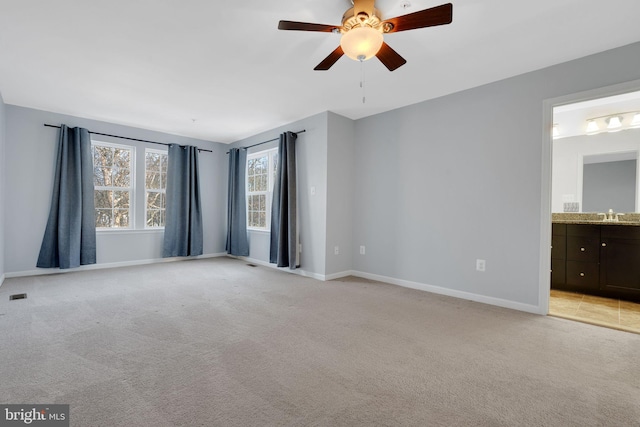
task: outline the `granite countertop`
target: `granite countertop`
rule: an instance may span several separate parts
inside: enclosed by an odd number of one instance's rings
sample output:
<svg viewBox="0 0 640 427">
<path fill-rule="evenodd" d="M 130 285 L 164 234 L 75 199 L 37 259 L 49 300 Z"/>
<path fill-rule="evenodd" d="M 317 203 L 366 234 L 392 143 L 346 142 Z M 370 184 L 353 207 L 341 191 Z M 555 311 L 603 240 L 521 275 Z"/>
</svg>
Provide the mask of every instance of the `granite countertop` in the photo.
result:
<svg viewBox="0 0 640 427">
<path fill-rule="evenodd" d="M 575 224 L 587 224 L 610 225 L 640 226 L 640 213 L 625 213 L 624 215 L 620 215 L 619 221 L 604 221 L 603 216 L 596 213 L 552 213 L 552 222 L 556 223 Z"/>
</svg>

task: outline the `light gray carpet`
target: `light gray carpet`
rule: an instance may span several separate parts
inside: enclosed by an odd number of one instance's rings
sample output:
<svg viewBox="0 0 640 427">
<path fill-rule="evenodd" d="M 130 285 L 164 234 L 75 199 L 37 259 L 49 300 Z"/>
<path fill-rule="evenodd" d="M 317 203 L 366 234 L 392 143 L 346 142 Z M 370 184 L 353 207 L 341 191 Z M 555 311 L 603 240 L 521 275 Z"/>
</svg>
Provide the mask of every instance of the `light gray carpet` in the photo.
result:
<svg viewBox="0 0 640 427">
<path fill-rule="evenodd" d="M 238 260 L 221 258 L 137 267 L 6 280 L 0 291 L 0 403 L 69 403 L 73 426 L 320 426 L 636 426 L 640 425 L 640 336 L 555 318 L 538 316 L 355 278 L 321 282 L 263 267 L 253 268 Z M 9 294 L 28 292 L 27 300 L 9 301 Z"/>
</svg>

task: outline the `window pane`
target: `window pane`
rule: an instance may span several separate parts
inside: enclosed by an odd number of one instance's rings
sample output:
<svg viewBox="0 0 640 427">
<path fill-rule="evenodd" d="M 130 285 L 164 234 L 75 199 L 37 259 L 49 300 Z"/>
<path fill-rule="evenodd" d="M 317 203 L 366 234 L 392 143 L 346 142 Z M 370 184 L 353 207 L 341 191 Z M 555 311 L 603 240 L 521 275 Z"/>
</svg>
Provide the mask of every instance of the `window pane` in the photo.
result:
<svg viewBox="0 0 640 427">
<path fill-rule="evenodd" d="M 248 173 L 248 175 L 251 176 L 255 174 L 255 164 L 256 160 L 254 159 L 250 159 L 249 158 L 247 167 Z"/>
<path fill-rule="evenodd" d="M 258 210 L 262 211 L 266 211 L 266 196 L 264 195 L 260 195 L 259 198 L 259 205 Z"/>
<path fill-rule="evenodd" d="M 111 209 L 105 210 L 101 209 L 97 209 L 96 212 L 96 227 L 100 228 L 111 227 L 112 219 L 112 213 Z"/>
<path fill-rule="evenodd" d="M 166 171 L 165 173 L 161 173 L 160 178 L 160 188 L 165 189 L 166 189 L 167 181 L 167 176 Z"/>
<path fill-rule="evenodd" d="M 163 194 L 159 192 L 147 192 L 147 209 L 163 209 L 164 205 Z"/>
<path fill-rule="evenodd" d="M 151 171 L 160 171 L 160 154 L 151 152 L 152 153 L 146 153 L 146 170 Z"/>
<path fill-rule="evenodd" d="M 252 225 L 255 227 L 259 227 L 259 213 L 257 212 L 252 212 Z"/>
<path fill-rule="evenodd" d="M 127 209 L 127 211 L 129 207 L 130 193 L 127 191 L 114 191 L 113 194 L 114 199 L 114 203 L 113 204 L 114 208 Z"/>
<path fill-rule="evenodd" d="M 259 175 L 254 178 L 256 178 L 255 183 L 255 191 L 265 191 L 267 190 L 266 179 L 266 175 Z"/>
<path fill-rule="evenodd" d="M 161 157 L 161 173 L 166 174 L 167 172 L 168 159 L 168 155 L 166 154 L 162 154 Z"/>
<path fill-rule="evenodd" d="M 264 228 L 265 226 L 266 228 L 266 213 L 264 212 L 260 212 L 259 215 L 259 226 Z"/>
<path fill-rule="evenodd" d="M 267 163 L 268 159 L 267 155 L 262 157 L 258 158 L 256 164 L 256 173 L 259 174 L 263 174 L 267 172 Z"/>
<path fill-rule="evenodd" d="M 162 223 L 161 216 L 161 211 L 157 210 L 148 210 L 147 213 L 147 218 L 146 225 L 149 227 L 159 227 L 165 225 Z"/>
<path fill-rule="evenodd" d="M 95 202 L 95 207 L 99 209 L 102 208 L 106 208 L 111 209 L 112 205 L 112 192 L 107 190 L 96 190 L 94 193 Z"/>
<path fill-rule="evenodd" d="M 130 155 L 131 151 L 129 149 L 125 149 L 116 148 L 114 151 L 114 165 L 120 168 L 130 168 L 130 161 L 131 157 Z"/>
<path fill-rule="evenodd" d="M 113 183 L 110 185 L 117 187 L 130 187 L 130 173 L 129 169 L 123 168 L 114 168 L 113 173 Z"/>
<path fill-rule="evenodd" d="M 104 170 L 103 169 L 98 167 L 94 167 L 94 185 L 97 186 L 106 186 Z M 110 170 L 108 170 L 109 176 L 110 174 Z"/>
<path fill-rule="evenodd" d="M 149 189 L 161 189 L 161 186 L 160 173 L 151 172 L 147 172 L 146 175 L 146 188 Z"/>
<path fill-rule="evenodd" d="M 255 191 L 255 178 L 254 176 L 250 176 L 248 179 L 248 192 L 252 192 Z"/>
<path fill-rule="evenodd" d="M 113 149 L 109 147 L 99 146 L 94 146 L 94 166 L 105 166 L 109 167 L 113 165 Z"/>
<path fill-rule="evenodd" d="M 124 210 L 125 209 L 114 209 L 113 212 L 113 226 L 116 227 L 121 227 L 125 228 L 129 226 L 129 213 L 128 209 Z"/>
</svg>

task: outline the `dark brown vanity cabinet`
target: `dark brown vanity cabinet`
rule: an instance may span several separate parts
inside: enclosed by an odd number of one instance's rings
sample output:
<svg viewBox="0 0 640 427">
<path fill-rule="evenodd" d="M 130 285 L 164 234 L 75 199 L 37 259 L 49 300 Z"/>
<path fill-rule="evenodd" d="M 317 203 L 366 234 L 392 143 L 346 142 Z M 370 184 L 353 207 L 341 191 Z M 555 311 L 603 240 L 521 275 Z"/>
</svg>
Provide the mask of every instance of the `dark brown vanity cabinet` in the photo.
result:
<svg viewBox="0 0 640 427">
<path fill-rule="evenodd" d="M 600 287 L 604 290 L 624 292 L 632 292 L 640 294 L 640 227 L 618 226 L 604 226 L 601 231 L 601 238 L 600 261 L 601 266 L 600 283 Z"/>
<path fill-rule="evenodd" d="M 566 245 L 567 249 L 566 264 L 566 285 L 570 287 L 574 287 L 582 289 L 593 289 L 595 290 L 599 288 L 599 259 L 600 237 L 600 226 L 596 225 L 567 224 L 567 234 Z"/>
<path fill-rule="evenodd" d="M 552 259 L 551 288 L 562 289 L 627 299 L 640 300 L 640 226 L 605 224 L 571 224 L 553 223 L 552 228 Z"/>
</svg>

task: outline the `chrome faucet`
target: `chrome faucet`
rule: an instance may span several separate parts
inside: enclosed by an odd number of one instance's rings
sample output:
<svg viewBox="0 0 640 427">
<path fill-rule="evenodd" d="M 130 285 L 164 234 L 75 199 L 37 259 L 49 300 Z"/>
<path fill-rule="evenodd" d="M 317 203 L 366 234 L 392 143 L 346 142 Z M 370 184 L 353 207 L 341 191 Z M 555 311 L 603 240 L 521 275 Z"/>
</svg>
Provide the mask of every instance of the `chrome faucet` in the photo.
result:
<svg viewBox="0 0 640 427">
<path fill-rule="evenodd" d="M 619 216 L 624 215 L 625 214 L 615 213 L 612 208 L 606 213 L 598 213 L 598 215 L 602 215 L 604 216 L 603 221 L 606 222 L 619 222 Z"/>
</svg>

